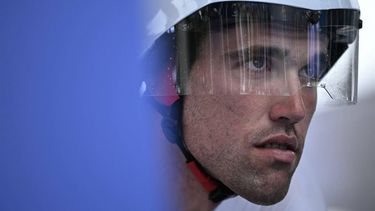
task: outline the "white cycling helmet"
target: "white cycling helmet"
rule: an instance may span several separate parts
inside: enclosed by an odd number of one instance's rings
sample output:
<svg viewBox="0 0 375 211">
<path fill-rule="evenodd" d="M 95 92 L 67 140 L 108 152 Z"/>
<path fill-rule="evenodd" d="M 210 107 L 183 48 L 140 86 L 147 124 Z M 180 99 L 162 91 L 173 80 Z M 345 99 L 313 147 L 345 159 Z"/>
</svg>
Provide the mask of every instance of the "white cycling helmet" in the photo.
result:
<svg viewBox="0 0 375 211">
<path fill-rule="evenodd" d="M 358 31 L 362 24 L 359 18 L 360 13 L 357 1 L 353 0 L 273 0 L 251 1 L 187 0 L 150 1 L 149 9 L 145 9 L 153 14 L 147 26 L 147 37 L 143 60 L 147 67 L 148 71 L 142 84 L 142 94 L 152 96 L 196 95 L 215 94 L 220 95 L 235 94 L 244 95 L 248 94 L 253 95 L 288 96 L 306 87 L 318 87 L 323 88 L 330 98 L 343 102 L 356 103 L 357 99 Z"/>
</svg>

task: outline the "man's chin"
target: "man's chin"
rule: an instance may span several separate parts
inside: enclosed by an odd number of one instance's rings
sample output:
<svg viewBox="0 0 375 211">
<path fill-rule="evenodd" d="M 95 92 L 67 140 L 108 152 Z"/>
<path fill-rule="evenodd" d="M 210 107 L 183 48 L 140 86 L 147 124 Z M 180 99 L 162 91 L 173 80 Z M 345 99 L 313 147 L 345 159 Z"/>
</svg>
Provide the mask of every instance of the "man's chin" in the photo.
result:
<svg viewBox="0 0 375 211">
<path fill-rule="evenodd" d="M 277 203 L 283 200 L 285 197 L 289 189 L 290 181 L 288 182 L 283 183 L 285 184 L 280 184 L 272 186 L 268 186 L 258 187 L 247 190 L 242 190 L 238 192 L 239 195 L 244 198 L 253 203 L 261 205 L 272 205 Z"/>
<path fill-rule="evenodd" d="M 285 197 L 287 193 L 287 190 L 279 193 L 274 193 L 271 195 L 259 195 L 250 197 L 242 196 L 243 197 L 249 201 L 255 204 L 267 206 L 273 205 L 283 200 Z"/>
</svg>

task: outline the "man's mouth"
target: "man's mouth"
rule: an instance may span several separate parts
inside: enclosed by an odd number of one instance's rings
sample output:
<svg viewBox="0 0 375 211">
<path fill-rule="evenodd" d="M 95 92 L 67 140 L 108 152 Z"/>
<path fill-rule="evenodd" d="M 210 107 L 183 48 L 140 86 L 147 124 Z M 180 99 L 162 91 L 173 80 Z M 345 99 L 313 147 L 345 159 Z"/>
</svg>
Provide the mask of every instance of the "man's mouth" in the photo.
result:
<svg viewBox="0 0 375 211">
<path fill-rule="evenodd" d="M 266 143 L 268 144 L 264 144 L 264 145 L 260 147 L 264 148 L 268 148 L 267 149 L 271 148 L 283 150 L 290 150 L 294 151 L 290 145 L 286 144 L 270 143 Z"/>
<path fill-rule="evenodd" d="M 276 135 L 278 136 L 273 136 L 264 140 L 259 143 L 255 144 L 255 147 L 260 156 L 265 157 L 271 157 L 276 160 L 281 162 L 288 163 L 292 163 L 296 158 L 296 153 L 298 149 L 298 143 L 296 138 L 295 137 L 291 137 L 284 135 Z"/>
</svg>

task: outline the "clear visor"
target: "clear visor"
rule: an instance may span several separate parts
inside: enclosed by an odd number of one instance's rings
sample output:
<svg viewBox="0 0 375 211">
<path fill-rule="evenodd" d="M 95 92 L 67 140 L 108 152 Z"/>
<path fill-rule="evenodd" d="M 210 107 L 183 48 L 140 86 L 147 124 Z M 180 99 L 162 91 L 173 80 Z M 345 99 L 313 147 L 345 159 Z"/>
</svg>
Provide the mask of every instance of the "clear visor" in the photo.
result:
<svg viewBox="0 0 375 211">
<path fill-rule="evenodd" d="M 169 85 L 173 85 L 173 89 L 160 85 L 149 83 L 148 94 L 163 96 L 172 94 L 185 95 L 253 95 L 288 96 L 304 90 L 319 88 L 330 98 L 343 102 L 355 103 L 357 91 L 358 26 L 359 12 L 352 10 L 340 10 L 312 11 L 304 9 L 272 4 L 254 3 L 217 3 L 206 7 L 194 13 L 167 32 L 173 35 L 175 57 L 168 57 L 173 61 L 168 68 L 169 74 Z"/>
</svg>

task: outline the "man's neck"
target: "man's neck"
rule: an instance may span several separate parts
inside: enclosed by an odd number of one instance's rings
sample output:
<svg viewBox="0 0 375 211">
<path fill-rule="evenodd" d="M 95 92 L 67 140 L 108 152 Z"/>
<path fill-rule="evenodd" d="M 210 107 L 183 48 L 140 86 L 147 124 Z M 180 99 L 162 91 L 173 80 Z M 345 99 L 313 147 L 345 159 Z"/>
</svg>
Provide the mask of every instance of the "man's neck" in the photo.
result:
<svg viewBox="0 0 375 211">
<path fill-rule="evenodd" d="M 175 197 L 178 201 L 177 205 L 180 210 L 189 211 L 210 211 L 215 209 L 220 203 L 214 203 L 209 200 L 208 193 L 198 181 L 193 174 L 188 168 L 184 157 L 181 152 L 176 145 L 172 144 L 166 140 L 161 140 L 163 148 L 160 153 L 161 153 L 162 159 L 165 167 L 163 173 L 167 179 L 168 184 L 167 188 L 171 190 L 171 196 Z"/>
<path fill-rule="evenodd" d="M 183 203 L 186 211 L 210 211 L 215 209 L 219 204 L 220 203 L 213 203 L 210 199 L 209 201 L 208 193 L 203 187 L 197 180 L 193 174 L 187 167 L 185 162 L 184 159 L 180 169 L 180 171 L 176 174 L 179 174 L 182 178 L 180 190 L 184 197 Z"/>
<path fill-rule="evenodd" d="M 214 203 L 208 199 L 208 193 L 203 187 L 197 180 L 191 171 L 187 168 L 186 160 L 179 148 L 175 144 L 171 144 L 164 136 L 161 131 L 160 136 L 157 144 L 160 148 L 159 153 L 160 162 L 163 163 L 163 167 L 161 171 L 162 176 L 168 184 L 167 190 L 170 190 L 170 195 L 174 200 L 178 200 L 178 202 L 174 204 L 178 207 L 175 207 L 179 210 L 188 211 L 210 211 L 215 209 L 220 203 Z M 157 119 L 161 120 L 161 116 L 157 113 Z M 157 123 L 160 125 L 160 122 Z"/>
</svg>

